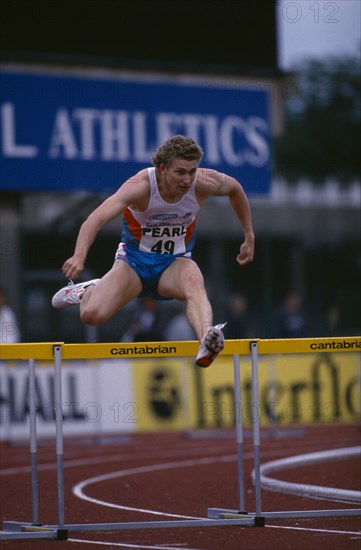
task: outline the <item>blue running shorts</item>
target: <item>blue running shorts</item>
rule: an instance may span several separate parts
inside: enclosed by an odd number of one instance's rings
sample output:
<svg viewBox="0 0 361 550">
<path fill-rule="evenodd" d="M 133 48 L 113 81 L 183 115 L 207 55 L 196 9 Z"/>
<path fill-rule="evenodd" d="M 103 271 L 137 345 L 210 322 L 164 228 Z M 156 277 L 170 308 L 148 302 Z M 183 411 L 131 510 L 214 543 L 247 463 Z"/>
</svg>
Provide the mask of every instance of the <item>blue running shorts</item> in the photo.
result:
<svg viewBox="0 0 361 550">
<path fill-rule="evenodd" d="M 115 262 L 124 261 L 130 265 L 140 278 L 143 286 L 143 290 L 138 297 L 144 297 L 151 293 L 157 300 L 171 300 L 172 298 L 161 296 L 157 291 L 159 280 L 162 274 L 176 259 L 181 257 L 190 258 L 191 256 L 190 252 L 183 254 L 174 255 L 170 254 L 160 254 L 144 252 L 140 251 L 121 242 L 118 247 L 115 257 Z"/>
</svg>

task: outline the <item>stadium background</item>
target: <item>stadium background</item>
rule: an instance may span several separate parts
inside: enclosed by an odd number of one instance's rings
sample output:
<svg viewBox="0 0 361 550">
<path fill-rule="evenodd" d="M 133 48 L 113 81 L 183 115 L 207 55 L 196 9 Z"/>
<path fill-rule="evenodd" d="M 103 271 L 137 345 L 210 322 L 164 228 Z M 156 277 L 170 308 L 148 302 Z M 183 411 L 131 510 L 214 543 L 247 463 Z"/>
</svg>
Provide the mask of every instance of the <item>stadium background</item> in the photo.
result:
<svg viewBox="0 0 361 550">
<path fill-rule="evenodd" d="M 206 10 L 204 3 L 183 2 L 181 13 L 170 14 L 166 2 L 78 2 L 4 2 L 2 8 L 2 72 L 36 73 L 46 76 L 56 72 L 66 77 L 90 75 L 94 78 L 146 77 L 156 84 L 182 79 L 197 78 L 197 83 L 236 89 L 258 90 L 264 87 L 269 93 L 271 140 L 285 131 L 285 101 L 295 82 L 294 75 L 281 73 L 277 65 L 277 32 L 274 2 L 210 2 Z M 266 166 L 269 173 L 269 192 L 260 195 L 249 189 L 257 238 L 256 263 L 243 271 L 238 270 L 233 258 L 239 245 L 239 230 L 237 224 L 223 222 L 229 218 L 228 206 L 211 200 L 199 218 L 195 259 L 201 264 L 217 319 L 223 318 L 229 294 L 240 291 L 247 295 L 257 337 L 272 337 L 273 313 L 289 288 L 296 288 L 303 293 L 310 320 L 309 336 L 326 335 L 329 328 L 326 322 L 327 309 L 334 306 L 339 310 L 339 334 L 360 334 L 360 288 L 359 211 L 352 192 L 338 191 L 337 182 L 325 182 L 320 187 L 304 181 L 292 186 L 281 178 L 273 155 Z M 64 258 L 70 254 L 79 225 L 84 218 L 104 197 L 106 192 L 72 192 L 54 189 L 51 181 L 47 191 L 31 188 L 26 192 L 26 181 L 17 181 L 10 190 L 2 168 L 1 232 L 2 246 L 1 284 L 7 289 L 9 302 L 14 308 L 20 322 L 23 341 L 63 340 L 68 341 L 85 341 L 89 336 L 73 311 L 63 316 L 49 307 L 49 298 L 63 280 L 59 268 Z M 96 276 L 108 269 L 120 231 L 119 222 L 100 234 L 89 257 L 87 275 Z M 129 310 L 98 330 L 96 338 L 101 341 L 117 340 L 127 322 Z M 244 166 L 244 183 L 247 187 L 247 166 Z M 7 161 L 2 148 L 2 166 Z M 27 125 L 21 118 L 15 124 Z"/>
<path fill-rule="evenodd" d="M 277 62 L 276 0 L 184 2 L 179 6 L 169 2 L 72 0 L 32 1 L 1 2 L 2 77 L 13 76 L 7 94 L 18 77 L 31 76 L 127 81 L 130 77 L 139 82 L 178 85 L 178 81 L 215 84 L 225 92 L 224 104 L 229 106 L 231 93 L 266 89 L 269 95 L 269 143 L 285 133 L 285 103 L 295 84 L 295 75 L 280 72 Z M 256 261 L 241 272 L 233 260 L 241 239 L 227 204 L 217 199 L 208 203 L 199 217 L 197 245 L 194 256 L 202 268 L 217 320 L 223 317 L 230 294 L 241 291 L 248 297 L 256 337 L 269 338 L 274 336 L 273 313 L 290 287 L 302 292 L 310 322 L 308 336 L 360 335 L 360 243 L 359 180 L 348 186 L 327 178 L 322 184 L 300 178 L 294 184 L 281 176 L 273 155 L 267 165 L 266 188 L 261 194 L 249 189 L 257 238 Z M 80 464 L 79 472 L 67 471 L 67 484 L 117 467 L 152 462 L 154 456 L 189 456 L 212 457 L 210 453 L 236 452 L 229 435 L 235 421 L 231 358 L 220 358 L 216 368 L 201 372 L 185 359 L 110 360 L 66 363 L 63 370 L 64 398 L 64 435 L 71 436 L 66 443 L 66 459 Z M 134 306 L 130 306 L 96 332 L 80 324 L 76 310 L 55 311 L 49 306 L 52 293 L 64 282 L 59 266 L 71 252 L 80 222 L 105 197 L 107 190 L 68 189 L 36 187 L 37 166 L 27 166 L 20 157 L 11 167 L 4 141 L 5 127 L 16 129 L 6 146 L 32 145 L 24 137 L 44 135 L 44 113 L 54 97 L 38 97 L 35 111 L 27 89 L 17 86 L 13 96 L 20 95 L 24 117 L 9 109 L 9 96 L 2 103 L 0 236 L 1 240 L 1 281 L 20 322 L 22 341 L 119 341 Z M 262 445 L 263 458 L 359 443 L 359 354 L 332 353 L 262 357 L 260 377 L 261 424 L 264 429 Z M 3 481 L 1 494 L 5 518 L 30 520 L 30 482 L 28 446 L 20 444 L 29 434 L 29 393 L 27 365 L 13 362 L 0 370 L 0 403 Z M 359 521 L 331 519 L 289 522 L 282 536 L 278 530 L 234 531 L 228 527 L 218 532 L 178 532 L 172 540 L 209 548 L 239 548 L 240 541 L 254 548 L 333 546 L 356 549 Z M 186 470 L 180 476 L 139 479 L 140 499 L 129 504 L 143 506 L 145 495 L 162 510 L 203 515 L 207 505 L 231 504 L 216 493 L 212 502 L 204 502 L 199 484 L 217 480 L 215 487 L 236 492 L 235 468 L 225 468 L 222 462 L 216 467 Z M 53 419 L 54 385 L 52 364 L 37 364 L 36 391 L 40 468 L 53 469 Z M 100 234 L 89 257 L 86 276 L 93 277 L 108 269 L 121 228 L 116 222 Z M 359 464 L 355 461 L 313 469 L 311 481 L 359 489 Z M 119 513 L 88 506 L 67 497 L 67 518 L 90 521 L 119 519 Z M 244 418 L 246 430 L 246 474 L 249 481 L 252 453 L 249 435 L 250 358 L 242 359 Z M 45 492 L 55 487 L 50 473 L 42 476 L 41 520 L 54 521 L 55 500 Z M 320 507 L 318 502 L 284 496 L 270 505 L 280 508 Z M 331 335 L 325 316 L 330 307 L 338 309 L 340 317 L 336 332 Z M 130 485 L 116 485 L 118 500 L 127 499 Z M 170 542 L 167 528 L 165 534 L 152 533 L 151 542 Z M 303 471 L 288 481 L 310 480 L 310 472 Z M 166 313 L 173 315 L 179 306 L 170 304 Z M 138 540 L 149 542 L 149 535 L 140 532 Z M 120 535 L 106 534 L 116 545 Z M 17 550 L 32 544 L 15 542 Z M 211 428 L 208 435 L 194 428 Z M 131 532 L 122 537 L 134 543 Z M 81 542 L 85 549 L 95 541 Z M 137 510 L 129 519 L 139 519 Z M 296 538 L 290 528 L 299 530 Z"/>
</svg>

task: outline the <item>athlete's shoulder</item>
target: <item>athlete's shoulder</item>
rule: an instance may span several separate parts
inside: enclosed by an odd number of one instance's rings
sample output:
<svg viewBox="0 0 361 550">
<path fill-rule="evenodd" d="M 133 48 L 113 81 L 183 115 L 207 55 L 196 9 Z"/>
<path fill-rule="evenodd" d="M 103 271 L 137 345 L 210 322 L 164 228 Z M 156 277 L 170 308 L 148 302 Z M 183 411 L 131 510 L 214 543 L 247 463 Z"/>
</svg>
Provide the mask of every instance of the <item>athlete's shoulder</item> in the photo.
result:
<svg viewBox="0 0 361 550">
<path fill-rule="evenodd" d="M 127 184 L 128 185 L 138 185 L 140 186 L 145 184 L 149 184 L 149 176 L 148 169 L 146 168 L 141 170 L 126 180 L 123 185 Z"/>
<path fill-rule="evenodd" d="M 217 183 L 221 178 L 225 174 L 222 174 L 216 170 L 207 168 L 198 168 L 197 171 L 197 183 L 208 184 Z"/>
<path fill-rule="evenodd" d="M 197 192 L 208 195 L 209 196 L 215 194 L 220 191 L 223 185 L 230 177 L 225 174 L 213 169 L 203 168 L 199 168 L 197 171 L 197 177 L 196 188 Z"/>
<path fill-rule="evenodd" d="M 114 195 L 117 200 L 120 200 L 124 203 L 125 207 L 131 207 L 135 209 L 145 209 L 149 198 L 150 189 L 148 172 L 147 169 L 142 169 L 137 173 L 130 177 L 122 184 Z"/>
<path fill-rule="evenodd" d="M 143 169 L 138 172 L 123 182 L 118 189 L 117 193 L 122 195 L 125 193 L 132 193 L 132 195 L 140 193 L 141 194 L 145 192 L 149 189 L 149 177 L 147 169 Z"/>
</svg>

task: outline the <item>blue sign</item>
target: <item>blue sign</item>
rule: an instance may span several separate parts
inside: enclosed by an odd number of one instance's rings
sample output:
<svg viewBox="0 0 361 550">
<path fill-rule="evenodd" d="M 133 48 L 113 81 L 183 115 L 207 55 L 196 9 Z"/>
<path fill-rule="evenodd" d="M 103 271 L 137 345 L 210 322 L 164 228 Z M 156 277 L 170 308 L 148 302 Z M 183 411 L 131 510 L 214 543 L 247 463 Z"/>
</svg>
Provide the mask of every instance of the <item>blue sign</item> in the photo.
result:
<svg viewBox="0 0 361 550">
<path fill-rule="evenodd" d="M 181 134 L 194 138 L 205 150 L 201 166 L 215 169 L 235 177 L 243 186 L 248 194 L 266 194 L 270 188 L 271 138 L 268 108 L 268 91 L 260 86 L 245 86 L 208 80 L 192 85 L 178 82 L 148 81 L 73 76 L 33 74 L 21 74 L 3 70 L 0 78 L 1 88 L 1 169 L 0 188 L 10 190 L 68 191 L 79 190 L 113 192 L 128 178 L 143 168 L 151 165 L 151 157 L 157 147 L 172 135 Z"/>
</svg>

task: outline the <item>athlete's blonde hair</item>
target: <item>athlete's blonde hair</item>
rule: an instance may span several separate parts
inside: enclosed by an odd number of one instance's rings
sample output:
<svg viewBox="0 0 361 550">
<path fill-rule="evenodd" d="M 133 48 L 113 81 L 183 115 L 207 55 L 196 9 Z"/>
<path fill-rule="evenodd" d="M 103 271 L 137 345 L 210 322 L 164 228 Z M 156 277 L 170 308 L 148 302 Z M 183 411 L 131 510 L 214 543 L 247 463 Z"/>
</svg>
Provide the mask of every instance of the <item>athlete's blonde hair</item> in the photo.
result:
<svg viewBox="0 0 361 550">
<path fill-rule="evenodd" d="M 152 158 L 153 165 L 157 168 L 162 164 L 168 167 L 175 158 L 181 158 L 187 160 L 195 160 L 200 161 L 203 155 L 203 149 L 191 138 L 180 135 L 176 135 L 165 142 L 158 148 Z"/>
</svg>

